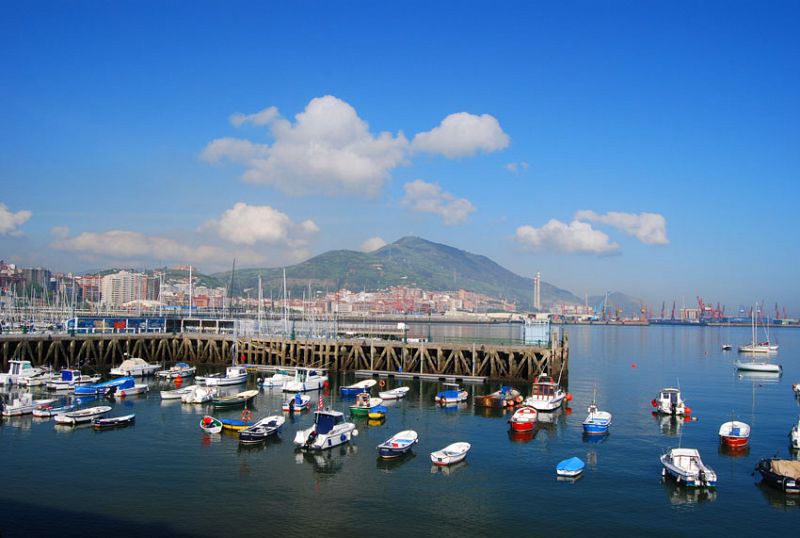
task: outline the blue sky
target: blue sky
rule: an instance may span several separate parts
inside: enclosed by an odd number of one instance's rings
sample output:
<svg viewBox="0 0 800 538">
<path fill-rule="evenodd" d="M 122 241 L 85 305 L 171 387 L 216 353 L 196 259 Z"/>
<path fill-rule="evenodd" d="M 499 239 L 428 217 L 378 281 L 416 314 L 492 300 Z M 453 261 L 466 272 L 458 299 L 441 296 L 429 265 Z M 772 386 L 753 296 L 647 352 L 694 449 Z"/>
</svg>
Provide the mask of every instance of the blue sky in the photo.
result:
<svg viewBox="0 0 800 538">
<path fill-rule="evenodd" d="M 660 306 L 661 300 L 694 303 L 695 294 L 733 306 L 763 299 L 800 311 L 800 293 L 795 283 L 800 244 L 795 238 L 800 121 L 800 6 L 795 2 L 273 2 L 19 2 L 0 5 L 0 148 L 0 252 L 4 259 L 68 270 L 190 262 L 209 272 L 229 267 L 233 255 L 249 266 L 281 266 L 333 248 L 359 249 L 371 237 L 391 242 L 409 233 L 486 255 L 522 275 L 542 271 L 543 279 L 580 295 L 618 289 Z"/>
</svg>

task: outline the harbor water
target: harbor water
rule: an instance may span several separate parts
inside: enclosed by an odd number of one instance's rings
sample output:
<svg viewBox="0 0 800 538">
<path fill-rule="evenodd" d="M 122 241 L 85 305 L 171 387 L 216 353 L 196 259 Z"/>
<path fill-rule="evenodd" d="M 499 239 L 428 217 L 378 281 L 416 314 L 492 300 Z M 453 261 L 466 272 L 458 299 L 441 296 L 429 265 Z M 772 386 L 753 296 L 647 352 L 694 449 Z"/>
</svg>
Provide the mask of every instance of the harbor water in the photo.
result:
<svg viewBox="0 0 800 538">
<path fill-rule="evenodd" d="M 136 413 L 135 426 L 98 433 L 90 427 L 63 428 L 29 415 L 0 422 L 0 536 L 171 536 L 343 536 L 347 535 L 482 536 L 580 535 L 761 536 L 792 534 L 800 522 L 800 499 L 766 487 L 752 472 L 760 457 L 791 457 L 788 434 L 800 411 L 790 385 L 800 382 L 800 330 L 773 330 L 781 351 L 773 358 L 785 368 L 782 377 L 737 374 L 733 366 L 736 345 L 749 342 L 750 328 L 567 326 L 570 348 L 569 391 L 573 397 L 568 406 L 546 417 L 529 437 L 513 437 L 508 431 L 509 413 L 472 407 L 472 396 L 495 391 L 500 384 L 468 385 L 469 403 L 443 409 L 432 401 L 441 384 L 424 381 L 388 381 L 388 388 L 403 384 L 412 388 L 406 399 L 387 403 L 387 418 L 380 424 L 356 418 L 359 434 L 352 444 L 309 455 L 294 450 L 294 432 L 312 424 L 313 412 L 288 418 L 279 438 L 251 448 L 240 446 L 235 435 L 206 436 L 197 425 L 205 414 L 238 419 L 240 410 L 214 412 L 210 407 L 160 400 L 157 381 L 148 395 L 115 401 L 110 416 Z M 660 454 L 677 445 L 697 449 L 718 475 L 717 490 L 687 490 L 661 479 Z M 651 401 L 662 387 L 679 386 L 696 420 L 686 422 L 652 416 Z M 418 431 L 420 441 L 410 456 L 392 463 L 378 460 L 375 446 L 404 428 Z M 742 454 L 731 454 L 721 448 L 717 434 L 720 425 L 733 417 L 752 425 L 751 445 Z M 582 434 L 581 423 L 595 391 L 600 408 L 614 414 L 609 435 L 591 439 Z M 428 454 L 458 440 L 473 444 L 465 462 L 450 468 L 433 467 Z M 267 388 L 256 397 L 254 417 L 278 414 L 287 395 Z M 574 481 L 559 481 L 554 474 L 557 463 L 575 455 L 587 463 L 585 475 Z M 352 375 L 333 376 L 324 403 L 346 412 L 350 401 L 338 396 L 338 386 L 355 381 Z M 451 327 L 449 336 L 475 336 L 481 329 L 469 325 L 461 335 Z M 720 349 L 725 342 L 735 345 L 733 352 Z M 531 386 L 516 385 L 526 395 Z"/>
</svg>

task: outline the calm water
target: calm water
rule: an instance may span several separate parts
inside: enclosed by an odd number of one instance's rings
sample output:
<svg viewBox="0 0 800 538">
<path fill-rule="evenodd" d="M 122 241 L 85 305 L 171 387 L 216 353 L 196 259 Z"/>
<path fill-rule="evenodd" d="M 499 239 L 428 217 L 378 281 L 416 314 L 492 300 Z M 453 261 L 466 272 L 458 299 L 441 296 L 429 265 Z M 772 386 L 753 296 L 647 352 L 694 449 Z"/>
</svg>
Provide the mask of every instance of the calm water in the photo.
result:
<svg viewBox="0 0 800 538">
<path fill-rule="evenodd" d="M 800 330 L 775 331 L 785 375 L 779 380 L 738 377 L 730 364 L 737 354 L 721 351 L 722 342 L 737 344 L 748 340 L 749 329 L 646 327 L 568 327 L 571 347 L 570 381 L 571 411 L 562 411 L 527 440 L 510 439 L 504 414 L 464 407 L 443 409 L 431 403 L 438 384 L 414 382 L 408 399 L 391 404 L 385 424 L 375 426 L 357 419 L 360 434 L 352 445 L 314 456 L 298 454 L 291 443 L 296 430 L 312 423 L 310 413 L 287 423 L 280 439 L 257 448 L 240 448 L 235 436 L 205 437 L 198 427 L 204 408 L 161 401 L 157 393 L 116 403 L 112 415 L 137 413 L 136 426 L 99 433 L 87 428 L 56 429 L 53 422 L 28 417 L 4 421 L 0 427 L 2 470 L 0 533 L 4 537 L 54 534 L 167 535 L 305 536 L 412 532 L 422 536 L 553 535 L 601 534 L 669 535 L 781 535 L 800 524 L 800 500 L 759 485 L 751 473 L 759 456 L 789 455 L 788 433 L 800 410 L 789 385 L 800 380 Z M 666 448 L 679 445 L 697 448 L 720 477 L 716 493 L 688 492 L 661 482 L 659 456 Z M 678 383 L 698 422 L 677 423 L 652 417 L 650 402 L 660 388 Z M 731 457 L 720 450 L 716 431 L 733 413 L 753 426 L 751 448 L 744 456 Z M 410 427 L 420 434 L 415 456 L 389 465 L 376 459 L 375 446 L 396 432 Z M 615 414 L 611 435 L 598 443 L 583 438 L 580 425 L 596 385 L 600 406 Z M 431 468 L 429 453 L 459 439 L 474 445 L 465 463 L 445 471 Z M 573 483 L 557 481 L 554 471 L 557 462 L 575 454 L 589 463 L 584 477 Z M 262 392 L 257 401 L 257 416 L 275 413 L 284 397 L 278 392 Z M 325 401 L 345 410 L 333 387 Z M 495 389 L 494 385 L 469 387 L 472 395 Z M 218 414 L 238 417 L 237 410 Z"/>
</svg>

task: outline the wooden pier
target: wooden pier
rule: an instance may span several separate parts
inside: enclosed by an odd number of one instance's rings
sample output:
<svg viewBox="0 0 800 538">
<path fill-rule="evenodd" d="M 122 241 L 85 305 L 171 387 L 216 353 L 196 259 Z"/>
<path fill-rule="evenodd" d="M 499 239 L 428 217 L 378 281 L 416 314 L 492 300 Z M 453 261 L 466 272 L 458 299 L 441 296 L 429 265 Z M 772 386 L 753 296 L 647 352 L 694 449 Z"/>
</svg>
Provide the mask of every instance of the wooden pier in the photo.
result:
<svg viewBox="0 0 800 538">
<path fill-rule="evenodd" d="M 419 374 L 423 377 L 464 377 L 529 380 L 546 372 L 557 377 L 562 371 L 562 383 L 567 385 L 569 348 L 567 336 L 563 334 L 546 346 L 445 343 L 405 343 L 398 341 L 357 339 L 291 339 L 275 337 L 254 337 L 238 338 L 236 348 L 240 361 L 255 366 L 290 367 L 316 367 L 347 372 L 361 370 L 393 372 L 404 374 Z M 10 335 L 0 337 L 0 355 L 3 371 L 7 371 L 9 359 L 26 359 L 37 365 L 49 365 L 54 368 L 71 367 L 107 368 L 120 363 L 126 356 L 139 357 L 149 362 L 173 363 L 181 360 L 193 364 L 225 364 L 231 361 L 234 341 L 232 335 L 195 333 L 151 334 L 75 335 Z"/>
</svg>

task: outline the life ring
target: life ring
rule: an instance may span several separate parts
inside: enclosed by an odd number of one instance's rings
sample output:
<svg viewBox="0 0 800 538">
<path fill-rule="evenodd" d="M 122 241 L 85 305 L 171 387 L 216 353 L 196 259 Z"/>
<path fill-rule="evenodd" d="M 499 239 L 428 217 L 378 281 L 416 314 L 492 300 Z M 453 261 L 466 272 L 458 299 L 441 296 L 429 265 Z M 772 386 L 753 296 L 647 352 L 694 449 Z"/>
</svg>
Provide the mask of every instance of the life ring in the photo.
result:
<svg viewBox="0 0 800 538">
<path fill-rule="evenodd" d="M 379 382 L 379 385 L 381 388 L 385 387 L 386 384 L 384 380 L 382 378 Z"/>
<path fill-rule="evenodd" d="M 252 417 L 252 412 L 248 409 L 246 409 L 242 411 L 241 415 L 241 419 L 245 421 L 250 421 Z"/>
</svg>

